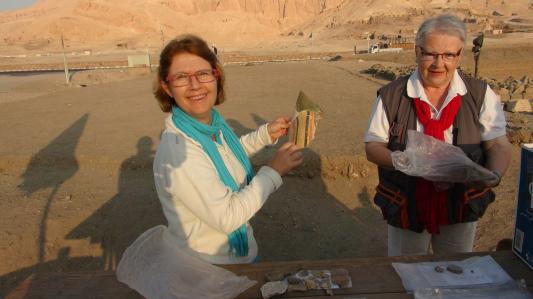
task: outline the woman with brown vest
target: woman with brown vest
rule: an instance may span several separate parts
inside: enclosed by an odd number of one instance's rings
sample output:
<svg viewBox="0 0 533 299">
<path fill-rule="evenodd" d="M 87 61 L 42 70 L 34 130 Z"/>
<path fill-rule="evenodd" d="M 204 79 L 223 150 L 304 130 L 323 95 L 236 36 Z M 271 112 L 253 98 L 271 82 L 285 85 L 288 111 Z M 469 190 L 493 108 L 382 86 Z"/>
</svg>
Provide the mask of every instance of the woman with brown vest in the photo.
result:
<svg viewBox="0 0 533 299">
<path fill-rule="evenodd" d="M 434 253 L 466 252 L 472 251 L 477 221 L 483 214 L 486 208 L 495 198 L 491 188 L 498 185 L 510 162 L 510 145 L 506 136 L 506 121 L 498 98 L 486 83 L 468 76 L 458 71 L 457 67 L 466 47 L 466 28 L 462 21 L 452 15 L 441 15 L 427 20 L 420 26 L 416 38 L 416 71 L 411 75 L 392 82 L 379 90 L 365 137 L 367 159 L 378 165 L 379 183 L 374 201 L 381 208 L 388 225 L 388 256 L 403 255 L 428 254 L 430 245 Z M 451 188 L 438 192 L 433 183 L 418 177 L 412 177 L 394 169 L 391 157 L 393 151 L 404 150 L 407 142 L 407 130 L 416 130 L 461 148 L 470 159 L 493 172 L 495 179 L 467 184 L 453 184 Z"/>
</svg>

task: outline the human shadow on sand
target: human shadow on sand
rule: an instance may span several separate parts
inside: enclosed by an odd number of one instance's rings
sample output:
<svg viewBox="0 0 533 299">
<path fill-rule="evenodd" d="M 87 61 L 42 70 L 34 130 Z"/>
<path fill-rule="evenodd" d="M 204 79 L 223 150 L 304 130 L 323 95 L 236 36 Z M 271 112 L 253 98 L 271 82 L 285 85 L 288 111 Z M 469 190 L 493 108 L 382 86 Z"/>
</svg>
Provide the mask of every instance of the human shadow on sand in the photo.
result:
<svg viewBox="0 0 533 299">
<path fill-rule="evenodd" d="M 155 190 L 152 167 L 154 157 L 153 142 L 150 137 L 144 136 L 137 141 L 137 153 L 123 161 L 121 164 L 118 182 L 118 192 L 113 197 L 66 235 L 65 239 L 89 239 L 91 243 L 100 244 L 103 252 L 101 257 L 70 257 L 70 247 L 60 248 L 57 259 L 44 262 L 12 272 L 0 277 L 0 298 L 7 296 L 18 286 L 26 280 L 24 287 L 27 297 L 55 297 L 54 293 L 63 298 L 70 292 L 76 296 L 80 296 L 80 290 L 44 290 L 40 284 L 34 285 L 30 277 L 40 277 L 41 273 L 72 271 L 103 270 L 114 270 L 126 248 L 140 235 L 148 229 L 157 225 L 166 223 Z M 97 297 L 99 290 L 95 289 L 84 295 L 88 297 Z M 120 294 L 130 294 L 132 298 L 136 298 L 140 295 L 130 289 L 130 293 L 125 292 Z M 93 281 L 87 282 L 87 285 L 94 285 Z"/>
<path fill-rule="evenodd" d="M 45 247 L 47 230 L 47 223 L 48 217 L 53 200 L 63 183 L 73 177 L 79 169 L 79 164 L 75 154 L 76 150 L 89 118 L 89 114 L 84 114 L 61 133 L 35 154 L 31 158 L 22 176 L 23 181 L 18 187 L 21 191 L 25 192 L 28 197 L 36 192 L 47 189 L 52 189 L 46 200 L 39 224 L 39 233 L 37 241 L 37 250 L 38 264 L 17 270 L 0 277 L 0 298 L 4 298 L 7 293 L 21 281 L 33 274 L 46 271 L 62 271 L 72 269 L 82 269 L 93 262 L 96 259 L 92 257 L 76 258 L 69 258 L 70 247 L 61 248 L 58 252 L 58 258 L 55 260 L 44 262 Z"/>
<path fill-rule="evenodd" d="M 43 189 L 52 188 L 52 190 L 46 201 L 39 225 L 39 234 L 37 242 L 38 246 L 38 262 L 44 262 L 44 245 L 46 241 L 47 225 L 48 216 L 52 202 L 57 192 L 63 183 L 74 176 L 79 169 L 79 164 L 75 154 L 76 149 L 89 117 L 89 114 L 85 114 L 81 117 L 32 157 L 25 171 L 22 175 L 23 182 L 18 187 L 28 195 Z"/>
<path fill-rule="evenodd" d="M 304 164 L 283 177 L 283 184 L 280 189 L 271 195 L 263 207 L 251 220 L 254 231 L 259 247 L 259 261 L 300 260 L 333 259 L 342 258 L 378 256 L 386 254 L 386 231 L 381 214 L 373 205 L 371 197 L 367 187 L 352 189 L 359 205 L 356 209 L 348 207 L 328 191 L 328 185 L 324 179 L 322 167 L 322 157 L 310 148 L 306 148 L 303 153 L 304 157 Z M 287 141 L 287 137 L 283 137 L 276 146 L 272 147 L 252 158 L 254 169 L 258 169 L 273 156 L 277 147 Z M 238 136 L 255 130 L 242 125 L 238 120 L 228 119 L 228 123 L 236 132 Z M 266 123 L 265 119 L 253 113 L 252 118 L 257 126 Z"/>
<path fill-rule="evenodd" d="M 117 193 L 108 201 L 66 235 L 66 239 L 89 239 L 92 244 L 100 244 L 103 252 L 99 269 L 115 269 L 125 249 L 141 234 L 147 229 L 160 224 L 166 224 L 155 189 L 152 167 L 154 158 L 153 143 L 151 137 L 143 136 L 137 142 L 137 153 L 123 161 L 120 168 Z"/>
</svg>

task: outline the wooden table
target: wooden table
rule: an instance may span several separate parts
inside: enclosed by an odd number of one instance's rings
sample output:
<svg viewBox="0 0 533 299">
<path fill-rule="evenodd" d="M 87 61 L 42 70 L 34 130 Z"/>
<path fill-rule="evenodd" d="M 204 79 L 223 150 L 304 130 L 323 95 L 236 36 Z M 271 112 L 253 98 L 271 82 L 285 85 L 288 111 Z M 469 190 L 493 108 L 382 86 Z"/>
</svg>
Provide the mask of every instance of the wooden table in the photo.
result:
<svg viewBox="0 0 533 299">
<path fill-rule="evenodd" d="M 387 298 L 396 299 L 413 298 L 412 294 L 406 294 L 399 277 L 391 266 L 391 262 L 412 262 L 458 260 L 472 256 L 491 255 L 502 268 L 514 279 L 525 279 L 528 288 L 533 294 L 533 272 L 510 251 L 498 251 L 494 252 L 482 252 L 441 256 L 380 257 L 314 261 L 268 262 L 244 265 L 229 265 L 224 267 L 238 275 L 245 275 L 259 283 L 243 293 L 237 298 L 262 298 L 259 289 L 265 282 L 265 274 L 273 272 L 290 272 L 302 269 L 322 269 L 343 268 L 349 271 L 352 280 L 353 288 L 334 290 L 334 296 L 327 296 L 324 291 L 292 292 L 274 298 L 307 298 L 320 299 L 333 298 L 356 299 L 383 299 Z M 39 298 L 143 298 L 139 294 L 116 280 L 114 272 L 110 271 L 89 271 L 85 272 L 41 273 L 32 276 L 25 280 L 7 295 L 6 299 Z"/>
</svg>

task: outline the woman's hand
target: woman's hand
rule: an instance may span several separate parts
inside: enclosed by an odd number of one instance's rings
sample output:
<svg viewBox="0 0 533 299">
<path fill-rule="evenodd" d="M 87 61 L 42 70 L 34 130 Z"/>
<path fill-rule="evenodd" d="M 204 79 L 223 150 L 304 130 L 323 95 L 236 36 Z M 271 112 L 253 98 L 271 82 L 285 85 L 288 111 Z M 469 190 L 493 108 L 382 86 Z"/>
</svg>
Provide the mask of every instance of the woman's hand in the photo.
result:
<svg viewBox="0 0 533 299">
<path fill-rule="evenodd" d="M 280 117 L 273 121 L 268 124 L 267 129 L 272 142 L 274 142 L 277 140 L 281 137 L 287 135 L 288 131 L 288 129 L 291 125 L 291 120 L 290 118 L 285 116 L 286 117 Z"/>
<path fill-rule="evenodd" d="M 301 151 L 303 150 L 293 143 L 287 142 L 281 146 L 276 153 L 273 158 L 267 165 L 275 170 L 282 176 L 284 175 L 294 168 L 299 165 L 303 162 L 302 154 Z"/>
</svg>

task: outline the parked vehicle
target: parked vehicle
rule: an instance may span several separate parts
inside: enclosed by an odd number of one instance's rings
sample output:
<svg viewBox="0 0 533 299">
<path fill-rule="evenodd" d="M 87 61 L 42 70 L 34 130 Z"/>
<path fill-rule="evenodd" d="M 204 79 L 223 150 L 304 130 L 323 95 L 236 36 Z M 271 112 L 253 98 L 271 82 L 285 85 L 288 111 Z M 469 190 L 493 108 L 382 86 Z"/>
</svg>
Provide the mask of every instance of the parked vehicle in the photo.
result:
<svg viewBox="0 0 533 299">
<path fill-rule="evenodd" d="M 371 53 L 390 52 L 399 52 L 403 50 L 403 48 L 393 48 L 385 47 L 385 45 L 376 44 L 372 44 L 369 49 L 368 52 Z"/>
</svg>

